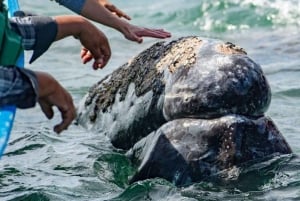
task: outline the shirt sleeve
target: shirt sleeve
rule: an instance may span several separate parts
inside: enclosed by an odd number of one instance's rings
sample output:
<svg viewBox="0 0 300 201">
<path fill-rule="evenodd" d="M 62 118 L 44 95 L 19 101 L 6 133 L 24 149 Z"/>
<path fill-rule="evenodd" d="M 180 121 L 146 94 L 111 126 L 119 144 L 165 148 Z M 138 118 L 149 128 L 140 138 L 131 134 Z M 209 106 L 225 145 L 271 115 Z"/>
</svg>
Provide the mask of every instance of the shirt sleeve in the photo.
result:
<svg viewBox="0 0 300 201">
<path fill-rule="evenodd" d="M 58 30 L 57 24 L 53 18 L 44 16 L 29 15 L 21 11 L 15 12 L 15 17 L 10 18 L 10 24 L 13 30 L 19 34 L 22 38 L 22 45 L 25 50 L 33 50 L 33 54 L 29 62 L 30 64 L 34 61 L 39 57 L 46 51 L 47 51 L 50 46 L 55 40 L 57 33 L 57 28 Z"/>
<path fill-rule="evenodd" d="M 23 109 L 27 108 L 34 107 L 37 101 L 38 97 L 38 83 L 37 78 L 34 72 L 30 70 L 22 68 L 19 68 L 15 66 L 6 67 L 0 66 L 0 106 L 9 105 L 14 105 L 18 108 L 23 108 Z"/>
<path fill-rule="evenodd" d="M 84 5 L 86 0 L 54 0 L 61 5 L 63 5 L 65 7 L 78 14 L 80 14 L 82 9 Z"/>
</svg>

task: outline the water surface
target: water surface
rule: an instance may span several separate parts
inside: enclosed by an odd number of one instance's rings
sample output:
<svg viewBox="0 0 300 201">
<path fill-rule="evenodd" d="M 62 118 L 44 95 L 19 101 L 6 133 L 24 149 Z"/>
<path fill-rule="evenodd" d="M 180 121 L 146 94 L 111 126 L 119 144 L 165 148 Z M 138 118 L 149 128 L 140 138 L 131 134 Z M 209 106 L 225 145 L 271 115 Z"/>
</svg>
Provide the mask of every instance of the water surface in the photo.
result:
<svg viewBox="0 0 300 201">
<path fill-rule="evenodd" d="M 132 23 L 149 27 L 164 28 L 173 33 L 173 38 L 190 35 L 217 38 L 237 44 L 247 50 L 249 56 L 262 65 L 272 89 L 272 101 L 267 114 L 271 117 L 294 151 L 294 154 L 275 158 L 245 168 L 238 179 L 227 183 L 200 182 L 186 187 L 176 188 L 173 184 L 161 179 L 154 179 L 138 182 L 128 186 L 127 180 L 134 170 L 121 151 L 113 148 L 106 137 L 99 133 L 91 133 L 76 125 L 71 125 L 69 129 L 58 136 L 52 131 L 52 127 L 61 120 L 58 114 L 49 122 L 38 107 L 26 110 L 18 110 L 9 144 L 0 162 L 0 200 L 54 200 L 74 201 L 91 200 L 135 201 L 152 200 L 188 201 L 201 200 L 300 200 L 300 161 L 298 156 L 300 152 L 300 136 L 298 136 L 300 128 L 300 83 L 300 0 L 200 0 L 170 0 L 160 1 L 132 0 L 128 1 L 114 0 L 114 4 L 121 8 L 133 18 Z M 27 64 L 32 53 L 26 53 L 26 67 L 35 70 L 42 70 L 50 73 L 68 89 L 77 103 L 92 85 L 134 56 L 159 40 L 145 38 L 143 45 L 125 40 L 121 33 L 107 27 L 97 25 L 109 38 L 113 55 L 108 65 L 103 70 L 93 71 L 90 64 L 86 65 L 81 64 L 79 55 L 80 43 L 72 38 L 68 38 L 52 45 L 44 55 L 32 65 Z M 40 14 L 53 16 L 72 13 L 54 2 L 43 0 L 28 1 L 20 0 L 21 8 Z"/>
</svg>

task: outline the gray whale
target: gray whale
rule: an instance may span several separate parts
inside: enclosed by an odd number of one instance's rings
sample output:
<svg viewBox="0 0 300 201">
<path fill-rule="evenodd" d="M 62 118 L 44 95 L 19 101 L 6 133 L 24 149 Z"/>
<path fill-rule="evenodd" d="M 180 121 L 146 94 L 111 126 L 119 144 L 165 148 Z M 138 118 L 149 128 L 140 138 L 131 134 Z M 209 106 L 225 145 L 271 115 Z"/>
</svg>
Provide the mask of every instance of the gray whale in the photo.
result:
<svg viewBox="0 0 300 201">
<path fill-rule="evenodd" d="M 260 66 L 247 56 L 245 50 L 231 43 L 218 40 L 191 36 L 177 39 L 170 42 L 158 42 L 142 52 L 131 60 L 91 87 L 80 103 L 78 109 L 78 123 L 87 129 L 107 135 L 113 145 L 117 148 L 129 150 L 127 155 L 135 165 L 139 166 L 137 174 L 133 177 L 132 181 L 155 177 L 161 177 L 173 181 L 175 176 L 185 171 L 185 176 L 174 182 L 180 184 L 190 181 L 197 181 L 212 174 L 211 169 L 217 172 L 243 163 L 254 159 L 258 159 L 274 154 L 287 154 L 293 152 L 270 118 L 264 116 L 269 106 L 271 99 L 271 90 L 264 74 Z M 174 157 L 169 156 L 168 165 L 164 163 L 152 163 L 149 156 L 134 153 L 148 153 L 163 154 L 169 146 L 173 146 Z M 177 164 L 176 153 L 183 156 L 196 154 L 198 159 L 186 157 L 182 157 L 181 163 L 192 164 L 198 167 L 193 169 L 190 165 L 184 165 L 176 171 L 168 171 L 170 165 Z M 170 143 L 164 147 L 156 144 L 155 135 L 160 135 L 159 139 L 163 138 Z M 182 141 L 188 148 L 184 149 L 174 146 L 174 139 Z M 227 126 L 233 128 L 232 134 L 235 138 L 225 137 L 229 133 Z M 226 150 L 231 153 L 229 158 L 224 155 L 222 150 Z M 209 158 L 204 164 L 200 158 L 205 158 L 208 153 Z M 216 161 L 225 165 L 215 166 Z M 194 141 L 186 141 L 193 135 Z M 224 148 L 226 143 L 230 144 L 229 149 Z M 248 123 L 252 125 L 251 129 L 247 127 Z M 148 171 L 156 169 L 163 171 Z M 276 139 L 279 143 L 275 146 Z M 237 124 L 240 128 L 236 128 Z M 208 142 L 208 138 L 212 140 Z"/>
<path fill-rule="evenodd" d="M 213 119 L 178 119 L 168 122 L 161 127 L 144 138 L 134 145 L 134 147 L 127 152 L 127 156 L 138 166 L 138 172 L 131 178 L 130 183 L 141 180 L 158 177 L 164 178 L 170 181 L 176 185 L 185 185 L 190 183 L 208 179 L 212 179 L 217 180 L 220 176 L 225 179 L 233 176 L 226 171 L 222 171 L 247 164 L 250 161 L 258 161 L 267 157 L 291 152 L 290 148 L 270 118 L 264 117 L 253 119 L 238 115 L 227 115 L 222 117 Z"/>
</svg>

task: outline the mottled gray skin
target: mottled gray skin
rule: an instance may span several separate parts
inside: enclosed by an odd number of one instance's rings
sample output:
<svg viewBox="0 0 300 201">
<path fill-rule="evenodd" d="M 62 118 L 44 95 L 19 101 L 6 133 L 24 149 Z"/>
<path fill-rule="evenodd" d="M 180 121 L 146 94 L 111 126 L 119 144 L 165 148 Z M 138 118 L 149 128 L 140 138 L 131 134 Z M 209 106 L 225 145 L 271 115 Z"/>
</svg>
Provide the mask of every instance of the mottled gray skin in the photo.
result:
<svg viewBox="0 0 300 201">
<path fill-rule="evenodd" d="M 235 176 L 230 174 L 233 167 L 238 167 L 250 161 L 263 159 L 269 156 L 272 156 L 291 153 L 291 149 L 270 118 L 262 117 L 255 119 L 250 119 L 244 116 L 234 115 L 228 115 L 219 118 L 211 119 L 179 119 L 171 121 L 165 124 L 156 131 L 152 133 L 135 144 L 133 148 L 127 152 L 127 156 L 138 166 L 138 171 L 133 177 L 130 182 L 158 177 L 164 178 L 177 185 L 184 185 L 190 183 L 204 180 L 219 179 L 223 180 Z M 219 173 L 223 171 L 224 175 Z"/>
<path fill-rule="evenodd" d="M 196 37 L 184 37 L 168 43 L 164 42 L 157 43 L 144 51 L 93 86 L 82 100 L 78 108 L 78 123 L 90 130 L 106 134 L 113 145 L 118 148 L 129 150 L 127 154 L 138 169 L 131 182 L 154 177 L 161 177 L 180 185 L 205 179 L 224 171 L 256 159 L 261 159 L 274 154 L 284 154 L 291 153 L 291 149 L 275 126 L 271 119 L 263 116 L 271 102 L 271 93 L 270 88 L 260 66 L 248 57 L 244 50 L 230 43 L 225 43 L 221 41 Z"/>
<path fill-rule="evenodd" d="M 81 125 L 94 131 L 106 133 L 115 147 L 125 149 L 129 149 L 140 139 L 155 130 L 168 121 L 179 118 L 211 118 L 218 117 L 228 114 L 236 114 L 259 117 L 268 109 L 271 98 L 271 91 L 260 66 L 250 59 L 246 54 L 244 50 L 230 43 L 225 43 L 219 40 L 205 39 L 198 37 L 185 37 L 168 43 L 160 42 L 153 45 L 92 87 L 81 103 L 78 110 L 79 114 L 78 120 Z"/>
</svg>

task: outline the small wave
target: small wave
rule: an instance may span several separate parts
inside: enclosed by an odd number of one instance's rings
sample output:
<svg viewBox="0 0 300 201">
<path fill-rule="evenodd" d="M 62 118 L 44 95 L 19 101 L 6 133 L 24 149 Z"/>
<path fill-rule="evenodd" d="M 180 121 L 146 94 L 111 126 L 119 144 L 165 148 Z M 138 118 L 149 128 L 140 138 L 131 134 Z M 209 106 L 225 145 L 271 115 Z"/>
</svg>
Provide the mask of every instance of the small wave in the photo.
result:
<svg viewBox="0 0 300 201">
<path fill-rule="evenodd" d="M 265 28 L 263 27 L 274 28 L 288 26 L 300 26 L 300 15 L 299 11 L 300 7 L 300 1 L 296 0 L 218 0 L 220 1 L 202 0 L 198 4 L 188 5 L 181 5 L 182 9 L 175 9 L 168 12 L 167 16 L 163 17 L 160 15 L 153 15 L 152 17 L 164 18 L 163 22 L 173 22 L 177 25 L 183 24 L 205 31 L 219 32 L 221 33 L 234 30 L 241 30 L 253 28 Z"/>
</svg>

